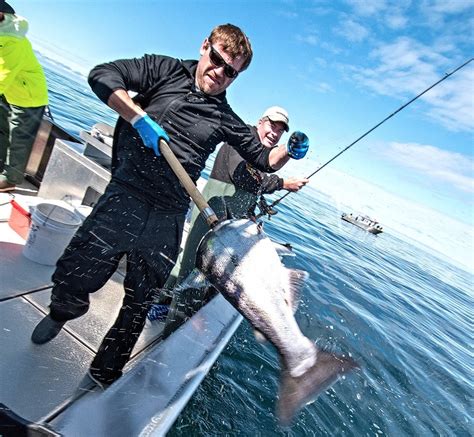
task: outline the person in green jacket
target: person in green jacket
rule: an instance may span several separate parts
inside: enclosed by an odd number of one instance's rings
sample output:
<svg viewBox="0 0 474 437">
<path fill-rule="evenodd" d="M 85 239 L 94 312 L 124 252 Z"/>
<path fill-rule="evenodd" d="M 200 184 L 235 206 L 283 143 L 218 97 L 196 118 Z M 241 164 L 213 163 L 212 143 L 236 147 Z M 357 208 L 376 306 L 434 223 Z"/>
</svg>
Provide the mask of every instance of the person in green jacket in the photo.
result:
<svg viewBox="0 0 474 437">
<path fill-rule="evenodd" d="M 17 15 L 12 7 L 4 1 L 0 1 L 0 192 L 12 191 L 23 181 L 25 168 L 48 101 L 48 96 L 46 80 L 43 70 L 36 57 L 29 41 L 25 36 L 28 30 L 28 23 L 26 19 Z"/>
</svg>

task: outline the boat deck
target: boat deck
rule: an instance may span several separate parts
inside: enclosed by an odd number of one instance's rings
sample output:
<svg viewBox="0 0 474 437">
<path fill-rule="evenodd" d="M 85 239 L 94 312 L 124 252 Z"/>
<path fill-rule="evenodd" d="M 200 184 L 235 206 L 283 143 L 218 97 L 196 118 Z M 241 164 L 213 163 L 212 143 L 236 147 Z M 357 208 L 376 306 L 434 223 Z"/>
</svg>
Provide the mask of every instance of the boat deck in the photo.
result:
<svg viewBox="0 0 474 437">
<path fill-rule="evenodd" d="M 50 278 L 55 266 L 45 266 L 29 260 L 22 253 L 25 242 L 8 224 L 11 209 L 9 193 L 0 193 L 0 326 L 2 333 L 0 340 L 1 359 L 0 364 L 0 402 L 27 421 L 45 424 L 62 435 L 115 436 L 134 436 L 147 430 L 148 435 L 162 435 L 172 424 L 216 359 L 240 323 L 241 317 L 219 294 L 193 316 L 193 323 L 185 323 L 164 341 L 160 341 L 164 323 L 148 321 L 122 377 L 104 392 L 94 385 L 85 375 L 102 339 L 118 313 L 124 292 L 122 285 L 125 273 L 120 268 L 102 289 L 91 295 L 91 308 L 85 316 L 67 323 L 55 340 L 41 346 L 32 343 L 30 337 L 35 325 L 47 314 L 52 283 Z M 25 182 L 15 193 L 15 199 L 23 205 L 33 205 L 39 201 L 34 187 Z"/>
</svg>

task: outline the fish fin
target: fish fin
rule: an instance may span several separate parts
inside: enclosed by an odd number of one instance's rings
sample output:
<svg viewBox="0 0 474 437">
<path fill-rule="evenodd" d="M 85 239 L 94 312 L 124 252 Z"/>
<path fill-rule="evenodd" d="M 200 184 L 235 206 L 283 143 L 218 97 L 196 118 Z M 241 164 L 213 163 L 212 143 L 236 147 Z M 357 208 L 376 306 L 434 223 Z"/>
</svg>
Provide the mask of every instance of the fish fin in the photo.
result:
<svg viewBox="0 0 474 437">
<path fill-rule="evenodd" d="M 293 313 L 295 313 L 298 307 L 301 293 L 301 289 L 302 289 L 306 280 L 308 279 L 309 275 L 306 271 L 302 270 L 294 269 L 285 269 L 288 273 L 289 279 L 289 286 L 285 298 L 286 303 L 292 308 Z"/>
<path fill-rule="evenodd" d="M 287 256 L 292 257 L 296 256 L 290 243 L 280 243 L 272 241 L 274 247 L 278 255 L 281 257 Z"/>
<path fill-rule="evenodd" d="M 289 371 L 285 367 L 282 372 L 277 409 L 277 413 L 279 421 L 282 426 L 289 426 L 296 415 L 302 407 L 314 400 L 317 396 L 336 382 L 339 377 L 348 372 L 359 367 L 357 363 L 352 359 L 348 357 L 342 357 L 322 350 L 318 351 L 316 363 L 300 376 L 296 377 L 292 377 Z"/>
<path fill-rule="evenodd" d="M 260 331 L 258 329 L 254 329 L 254 332 L 253 330 L 255 340 L 259 343 L 262 344 L 266 343 L 268 340 L 266 336 Z"/>
<path fill-rule="evenodd" d="M 183 322 L 189 318 L 205 304 L 215 292 L 214 288 L 207 280 L 203 273 L 196 268 L 173 290 L 173 296 L 165 323 L 164 336 L 167 336 Z"/>
<path fill-rule="evenodd" d="M 217 293 L 217 289 L 209 282 L 204 274 L 195 267 L 189 274 L 175 289 L 175 296 L 180 298 L 177 299 L 189 307 L 187 312 L 193 313 L 206 303 Z"/>
<path fill-rule="evenodd" d="M 189 275 L 180 282 L 175 289 L 175 293 L 184 290 L 191 288 L 192 289 L 201 289 L 209 286 L 209 283 L 204 274 L 196 268 L 189 273 Z"/>
</svg>

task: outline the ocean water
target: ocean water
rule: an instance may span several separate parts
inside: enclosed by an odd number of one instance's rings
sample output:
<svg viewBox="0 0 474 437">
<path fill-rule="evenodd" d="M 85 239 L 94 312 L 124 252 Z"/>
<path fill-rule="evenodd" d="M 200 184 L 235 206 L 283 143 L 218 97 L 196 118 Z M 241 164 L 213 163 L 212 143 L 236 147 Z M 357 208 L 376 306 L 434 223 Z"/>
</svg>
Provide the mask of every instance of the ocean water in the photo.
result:
<svg viewBox="0 0 474 437">
<path fill-rule="evenodd" d="M 283 429 L 278 425 L 274 411 L 278 387 L 278 358 L 272 346 L 256 344 L 250 325 L 245 320 L 168 434 L 173 437 L 184 436 L 246 435 L 251 436 L 424 436 L 472 436 L 472 316 L 473 275 L 410 242 L 388 232 L 375 236 L 340 220 L 340 213 L 325 195 L 308 186 L 298 194 L 289 196 L 278 207 L 279 213 L 265 224 L 266 231 L 275 241 L 291 243 L 297 256 L 286 261 L 287 266 L 305 270 L 311 275 L 302 292 L 302 300 L 296 316 L 302 331 L 322 348 L 351 355 L 362 368 L 340 380 L 300 413 L 291 428 Z M 85 80 L 58 64 L 41 57 L 48 79 L 52 113 L 58 123 L 75 134 L 99 121 L 114 123 L 115 115 L 92 95 Z"/>
</svg>

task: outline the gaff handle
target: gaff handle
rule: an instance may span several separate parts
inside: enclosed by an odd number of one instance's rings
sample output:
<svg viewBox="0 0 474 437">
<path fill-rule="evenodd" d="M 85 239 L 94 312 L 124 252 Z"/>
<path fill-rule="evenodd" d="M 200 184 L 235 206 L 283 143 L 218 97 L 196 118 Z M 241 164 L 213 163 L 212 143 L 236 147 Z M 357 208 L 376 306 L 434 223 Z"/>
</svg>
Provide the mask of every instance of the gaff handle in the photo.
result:
<svg viewBox="0 0 474 437">
<path fill-rule="evenodd" d="M 208 224 L 212 228 L 218 223 L 218 219 L 215 213 L 209 205 L 181 164 L 178 160 L 165 140 L 160 139 L 160 152 L 166 160 L 177 177 L 190 196 Z"/>
</svg>

